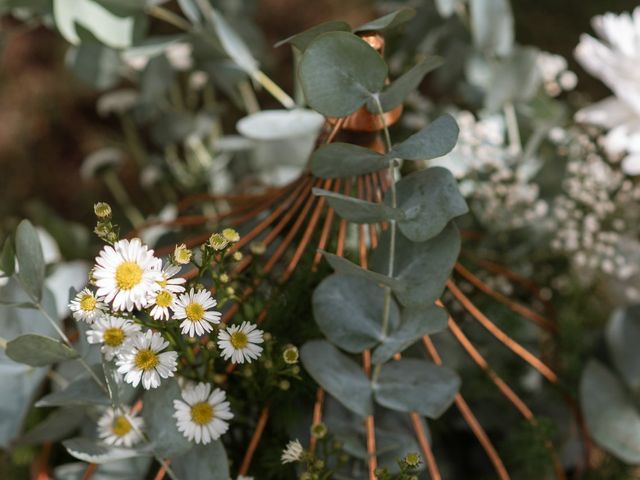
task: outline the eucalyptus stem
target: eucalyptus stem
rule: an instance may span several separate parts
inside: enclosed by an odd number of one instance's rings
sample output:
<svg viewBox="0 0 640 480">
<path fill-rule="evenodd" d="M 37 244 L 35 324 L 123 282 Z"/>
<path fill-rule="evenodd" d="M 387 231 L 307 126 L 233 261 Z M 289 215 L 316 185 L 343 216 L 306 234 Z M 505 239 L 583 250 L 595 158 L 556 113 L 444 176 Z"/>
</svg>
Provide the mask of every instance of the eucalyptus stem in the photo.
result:
<svg viewBox="0 0 640 480">
<path fill-rule="evenodd" d="M 507 129 L 507 133 L 509 138 L 509 142 L 514 151 L 514 153 L 518 155 L 522 153 L 522 145 L 518 123 L 514 105 L 510 102 L 504 105 L 504 111 Z"/>
<path fill-rule="evenodd" d="M 396 223 L 395 219 L 389 219 L 389 226 L 390 238 L 387 276 L 393 277 L 394 273 L 396 237 Z M 391 305 L 391 289 L 388 285 L 384 287 L 383 312 L 381 330 L 381 334 L 384 338 L 388 333 Z M 374 94 L 373 98 L 375 103 L 383 126 L 386 150 L 387 152 L 391 150 L 391 140 L 383 109 L 378 96 Z M 395 181 L 396 158 L 392 158 L 389 163 L 391 207 L 397 209 L 397 195 Z M 372 382 L 376 382 L 380 374 L 382 364 L 376 364 L 372 374 Z"/>
<path fill-rule="evenodd" d="M 238 85 L 238 89 L 247 113 L 251 114 L 260 111 L 260 107 L 252 87 L 249 80 L 242 80 Z"/>
<path fill-rule="evenodd" d="M 192 25 L 187 21 L 178 15 L 162 7 L 156 5 L 148 8 L 147 13 L 151 16 L 177 27 L 182 30 L 189 31 L 192 29 Z"/>
<path fill-rule="evenodd" d="M 294 100 L 280 87 L 263 72 L 260 70 L 256 70 L 251 74 L 252 78 L 256 81 L 287 109 L 293 109 L 296 105 Z"/>
</svg>

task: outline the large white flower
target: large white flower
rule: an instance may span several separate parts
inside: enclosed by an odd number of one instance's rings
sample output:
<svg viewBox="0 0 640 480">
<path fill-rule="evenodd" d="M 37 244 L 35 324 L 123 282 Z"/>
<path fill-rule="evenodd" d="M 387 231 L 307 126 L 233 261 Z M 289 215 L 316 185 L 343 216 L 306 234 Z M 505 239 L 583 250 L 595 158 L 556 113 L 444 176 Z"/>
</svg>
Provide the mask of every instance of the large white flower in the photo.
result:
<svg viewBox="0 0 640 480">
<path fill-rule="evenodd" d="M 118 372 L 124 375 L 124 381 L 135 387 L 141 382 L 145 389 L 157 388 L 160 384 L 160 378 L 172 377 L 177 367 L 177 353 L 173 351 L 162 352 L 169 344 L 159 333 L 149 330 L 144 333 L 140 333 L 131 338 L 126 347 L 120 350 L 117 355 Z"/>
<path fill-rule="evenodd" d="M 113 408 L 108 408 L 98 421 L 98 435 L 104 442 L 110 445 L 130 447 L 137 443 L 141 440 L 140 431 L 143 427 L 144 420 L 132 413 L 126 416 L 120 412 L 116 412 Z"/>
<path fill-rule="evenodd" d="M 255 325 L 245 321 L 240 326 L 236 325 L 232 325 L 224 330 L 220 330 L 218 334 L 218 345 L 221 350 L 221 354 L 224 359 L 231 359 L 232 363 L 244 363 L 245 359 L 249 363 L 260 356 L 262 349 L 258 344 L 263 343 L 263 331 L 258 329 Z"/>
<path fill-rule="evenodd" d="M 147 246 L 142 244 L 140 239 L 120 240 L 112 246 L 106 246 L 96 259 L 96 266 L 93 273 L 98 288 L 97 295 L 104 298 L 105 302 L 109 303 L 113 302 L 113 309 L 131 311 L 135 308 L 140 309 L 146 306 L 150 293 L 160 288 L 158 282 L 163 280 L 161 269 L 161 260 L 153 256 L 153 250 L 149 250 Z"/>
<path fill-rule="evenodd" d="M 82 291 L 78 292 L 74 298 L 69 304 L 69 308 L 71 311 L 74 319 L 91 323 L 103 315 L 106 308 L 106 305 L 99 300 L 94 293 L 85 287 Z"/>
<path fill-rule="evenodd" d="M 118 317 L 105 315 L 96 320 L 92 326 L 92 329 L 87 331 L 87 341 L 91 344 L 102 344 L 101 350 L 104 355 L 106 360 L 109 361 L 121 350 L 129 339 L 140 332 L 140 326 L 130 320 Z"/>
<path fill-rule="evenodd" d="M 174 319 L 185 319 L 180 325 L 182 329 L 182 333 L 193 337 L 194 333 L 199 336 L 211 331 L 214 328 L 210 325 L 220 323 L 221 313 L 211 309 L 217 305 L 217 301 L 211 297 L 210 291 L 204 290 L 200 290 L 196 292 L 192 289 L 187 293 L 180 295 L 172 308 L 174 312 Z"/>
<path fill-rule="evenodd" d="M 228 430 L 228 422 L 233 416 L 227 401 L 225 392 L 216 388 L 211 393 L 211 384 L 199 383 L 195 385 L 190 385 L 182 390 L 182 400 L 174 400 L 175 412 L 173 416 L 177 419 L 178 430 L 191 441 L 206 444 L 213 440 L 216 440 Z"/>
<path fill-rule="evenodd" d="M 638 66 L 640 62 L 640 6 L 632 14 L 626 13 L 618 15 L 611 13 L 595 17 L 592 21 L 593 27 L 600 39 L 583 34 L 575 51 L 576 58 L 588 72 L 601 80 L 616 94 L 581 110 L 576 115 L 576 120 L 601 126 L 609 130 L 604 140 L 605 149 L 612 156 L 623 156 L 622 170 L 631 175 L 640 174 L 640 70 Z"/>
</svg>

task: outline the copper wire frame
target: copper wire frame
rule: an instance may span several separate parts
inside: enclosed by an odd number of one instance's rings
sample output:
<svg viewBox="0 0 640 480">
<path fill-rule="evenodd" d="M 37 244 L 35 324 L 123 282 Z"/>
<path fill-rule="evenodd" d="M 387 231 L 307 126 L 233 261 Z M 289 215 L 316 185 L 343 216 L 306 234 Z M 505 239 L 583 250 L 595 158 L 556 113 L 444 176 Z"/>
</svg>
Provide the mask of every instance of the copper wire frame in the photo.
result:
<svg viewBox="0 0 640 480">
<path fill-rule="evenodd" d="M 233 246 L 232 251 L 238 250 L 257 238 L 268 247 L 272 244 L 275 249 L 261 269 L 267 275 L 277 266 L 281 267 L 277 276 L 280 282 L 289 281 L 306 249 L 325 250 L 333 233 L 336 229 L 336 255 L 344 256 L 348 221 L 338 217 L 322 198 L 312 195 L 313 186 L 347 194 L 355 192 L 358 198 L 380 202 L 390 183 L 386 170 L 346 179 L 318 179 L 307 172 L 287 186 L 270 190 L 261 195 L 241 195 L 229 196 L 201 195 L 187 199 L 178 206 L 183 211 L 202 202 L 224 203 L 229 207 L 226 212 L 215 215 L 186 215 L 169 222 L 156 222 L 152 224 L 178 228 L 206 225 L 212 223 L 241 227 L 263 215 L 262 219 L 243 233 L 241 240 Z M 446 288 L 463 308 L 495 338 L 543 376 L 550 384 L 558 384 L 558 378 L 551 368 L 503 331 L 492 321 L 449 279 Z M 448 330 L 470 358 L 488 377 L 508 403 L 527 421 L 535 424 L 536 419 L 529 407 L 491 367 L 464 333 L 456 321 L 450 316 L 448 320 Z M 494 290 L 458 262 L 454 271 L 477 289 L 532 323 L 546 333 L 555 334 L 557 326 L 542 315 Z M 493 443 L 462 394 L 455 395 L 454 404 L 487 456 L 498 478 L 506 480 L 511 478 Z M 442 476 L 418 414 L 413 412 L 409 416 L 431 479 L 440 480 Z M 374 225 L 357 225 L 359 264 L 366 269 L 369 251 L 377 246 L 379 234 L 387 228 L 386 223 Z M 269 404 L 263 406 L 250 441 L 238 471 L 238 475 L 247 475 L 269 418 Z M 365 419 L 369 480 L 375 480 L 377 461 L 374 416 Z M 258 281 L 245 289 L 239 302 L 235 302 L 223 314 L 223 321 L 228 322 L 238 310 L 242 301 L 250 297 L 259 285 Z M 318 388 L 312 414 L 313 424 L 322 422 L 325 392 Z M 442 364 L 442 359 L 430 337 L 425 336 L 422 340 L 426 353 L 437 364 Z M 548 448 L 554 462 L 556 478 L 563 480 L 565 476 L 553 447 L 549 443 Z M 247 253 L 235 268 L 236 274 L 244 271 L 255 259 Z M 334 123 L 324 142 L 331 142 L 342 127 L 344 118 Z M 208 234 L 190 236 L 185 242 L 190 248 L 207 240 Z M 508 276 L 512 275 L 506 268 L 486 263 L 480 267 Z M 363 369 L 368 376 L 372 367 L 370 353 L 366 350 L 362 356 Z M 311 269 L 316 270 L 323 256 L 316 250 Z M 173 244 L 156 250 L 160 256 L 171 252 Z M 96 468 L 90 464 L 83 478 L 89 480 Z M 156 480 L 164 478 L 166 472 L 164 467 L 160 467 L 155 476 Z M 317 441 L 312 435 L 309 440 L 309 449 L 314 452 Z M 267 311 L 267 307 L 257 315 L 260 322 L 266 318 Z M 317 245 L 310 245 L 314 234 L 319 231 Z M 186 276 L 191 277 L 197 272 L 191 270 Z M 583 438 L 588 442 L 588 435 L 583 431 Z M 232 364 L 227 372 L 234 371 Z M 128 236 L 134 236 L 139 232 L 133 232 Z"/>
</svg>

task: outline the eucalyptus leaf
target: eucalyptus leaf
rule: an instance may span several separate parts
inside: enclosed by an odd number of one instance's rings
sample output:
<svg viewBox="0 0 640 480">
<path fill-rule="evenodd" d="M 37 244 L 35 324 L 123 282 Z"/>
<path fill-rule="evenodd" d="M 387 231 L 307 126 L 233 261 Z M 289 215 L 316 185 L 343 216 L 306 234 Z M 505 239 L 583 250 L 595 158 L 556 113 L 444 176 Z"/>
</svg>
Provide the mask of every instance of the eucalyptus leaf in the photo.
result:
<svg viewBox="0 0 640 480">
<path fill-rule="evenodd" d="M 173 401 L 181 398 L 181 392 L 177 382 L 173 378 L 161 383 L 160 387 L 146 391 L 143 399 L 144 403 L 144 408 L 142 412 L 145 423 L 145 431 L 152 443 L 154 449 L 163 457 L 171 457 L 183 454 L 190 450 L 193 446 L 178 429 L 173 415 L 175 411 Z M 199 477 L 184 477 L 188 478 L 201 478 Z"/>
<path fill-rule="evenodd" d="M 443 156 L 450 152 L 455 146 L 458 138 L 459 128 L 454 118 L 450 114 L 444 114 L 436 119 L 431 124 L 412 135 L 401 143 L 394 145 L 388 155 L 407 160 L 427 160 Z"/>
<path fill-rule="evenodd" d="M 491 67 L 491 74 L 485 100 L 485 105 L 489 111 L 497 111 L 507 103 L 526 102 L 530 100 L 536 95 L 541 83 L 541 74 L 537 64 L 538 50 L 532 47 L 519 47 L 509 56 L 501 59 Z"/>
<path fill-rule="evenodd" d="M 423 360 L 413 359 L 403 359 L 383 365 L 378 381 L 374 386 L 374 397 L 377 403 L 389 409 L 404 412 L 417 412 L 422 415 L 432 418 L 438 418 L 451 405 L 460 386 L 460 379 L 453 370 Z"/>
<path fill-rule="evenodd" d="M 303 365 L 314 380 L 348 409 L 357 414 L 364 417 L 372 414 L 373 410 L 372 399 L 372 389 L 369 380 L 365 375 L 361 367 L 329 343 L 323 340 L 312 340 L 303 345 L 300 352 Z"/>
<path fill-rule="evenodd" d="M 371 31 L 384 32 L 407 22 L 415 16 L 415 10 L 411 8 L 403 8 L 379 18 L 366 23 L 354 29 L 354 32 L 364 32 Z"/>
<path fill-rule="evenodd" d="M 403 216 L 401 211 L 381 203 L 375 203 L 356 198 L 330 191 L 317 188 L 313 188 L 314 195 L 320 196 L 326 199 L 330 207 L 334 209 L 340 217 L 352 222 L 362 224 L 378 223 L 392 219 L 397 219 Z"/>
<path fill-rule="evenodd" d="M 17 228 L 15 241 L 16 255 L 18 261 L 19 269 L 18 277 L 28 293 L 32 297 L 37 301 L 41 300 L 45 273 L 45 264 L 42 247 L 37 232 L 31 223 L 27 220 L 22 220 Z"/>
<path fill-rule="evenodd" d="M 483 51 L 489 55 L 497 55 L 504 56 L 510 54 L 512 50 L 514 42 L 514 20 L 510 4 L 508 0 L 470 0 L 470 6 L 471 28 L 474 44 L 478 49 Z"/>
<path fill-rule="evenodd" d="M 401 232 L 409 239 L 415 242 L 422 242 L 434 237 L 453 219 L 468 212 L 466 201 L 458 189 L 456 180 L 448 169 L 440 167 L 432 167 L 427 169 L 414 172 L 401 179 L 396 185 L 398 209 L 405 214 L 398 221 L 398 226 Z M 391 202 L 391 196 L 387 194 L 384 201 L 388 206 Z"/>
<path fill-rule="evenodd" d="M 408 71 L 394 81 L 379 94 L 379 101 L 384 112 L 390 111 L 397 106 L 403 103 L 407 96 L 419 86 L 426 74 L 437 68 L 443 64 L 443 58 L 436 56 L 432 56 L 417 64 Z M 374 113 L 379 113 L 374 101 L 368 101 L 367 108 Z"/>
<path fill-rule="evenodd" d="M 304 31 L 279 41 L 274 45 L 276 48 L 288 43 L 297 48 L 300 52 L 304 52 L 308 46 L 315 38 L 324 33 L 338 31 L 350 32 L 351 28 L 348 23 L 341 21 L 329 21 L 314 26 Z"/>
<path fill-rule="evenodd" d="M 386 362 L 392 358 L 396 353 L 400 353 L 412 345 L 423 337 L 443 330 L 447 327 L 448 317 L 448 313 L 443 308 L 434 305 L 430 306 L 405 308 L 402 313 L 402 322 L 399 327 L 391 331 L 389 335 L 382 339 L 381 343 L 373 352 L 371 361 L 375 364 L 381 364 Z"/>
<path fill-rule="evenodd" d="M 217 11 L 212 8 L 208 10 L 209 15 L 209 19 L 214 27 L 223 48 L 229 57 L 243 70 L 251 75 L 258 71 L 258 63 L 242 38 L 238 34 Z"/>
<path fill-rule="evenodd" d="M 377 283 L 365 278 L 349 275 L 333 274 L 322 281 L 314 291 L 312 299 L 314 317 L 320 329 L 330 342 L 351 353 L 359 353 L 376 345 L 383 340 L 382 331 L 382 319 L 384 307 L 384 291 Z M 395 328 L 399 323 L 400 313 L 397 305 L 393 299 L 390 309 L 389 324 L 390 328 Z"/>
<path fill-rule="evenodd" d="M 323 251 L 321 252 L 334 270 L 338 273 L 359 276 L 373 281 L 390 287 L 393 289 L 400 289 L 405 286 L 403 282 L 380 273 L 365 269 L 351 262 L 343 257 Z"/>
<path fill-rule="evenodd" d="M 596 360 L 591 360 L 583 373 L 580 385 L 580 399 L 588 429 L 595 441 L 612 454 L 626 462 L 634 464 L 640 464 L 640 415 L 634 401 L 621 383 L 606 367 Z"/>
<path fill-rule="evenodd" d="M 5 240 L 2 251 L 0 254 L 0 271 L 6 276 L 12 276 L 15 272 L 15 252 L 11 237 L 7 237 Z"/>
<path fill-rule="evenodd" d="M 70 348 L 60 341 L 49 337 L 33 334 L 25 334 L 7 343 L 6 349 L 6 353 L 8 357 L 17 362 L 33 366 L 43 366 L 62 361 L 77 358 L 78 354 L 74 349 Z"/>
<path fill-rule="evenodd" d="M 459 254 L 460 248 L 460 240 L 458 230 L 451 221 L 440 234 L 433 238 L 424 242 L 413 242 L 402 235 L 397 235 L 394 262 L 394 281 L 390 285 L 401 304 L 407 306 L 432 305 L 441 295 Z M 387 272 L 389 245 L 389 231 L 387 230 L 383 235 L 378 246 L 371 256 L 371 269 L 378 272 Z"/>
<path fill-rule="evenodd" d="M 215 441 L 210 444 L 192 446 L 185 454 L 172 457 L 171 467 L 178 477 L 182 479 L 228 480 L 230 478 L 228 461 L 225 449 L 223 445 L 220 441 Z"/>
<path fill-rule="evenodd" d="M 636 305 L 625 308 L 616 310 L 611 317 L 606 327 L 605 336 L 607 343 L 609 353 L 618 371 L 621 375 L 628 387 L 636 393 L 640 393 L 640 355 L 638 351 L 638 345 L 640 345 L 640 305 Z"/>
<path fill-rule="evenodd" d="M 75 48 L 70 50 L 67 59 L 67 63 L 78 79 L 87 85 L 97 90 L 106 90 L 116 86 L 120 79 L 120 74 L 119 70 L 121 63 L 119 53 L 115 50 L 96 42 L 83 42 Z"/>
<path fill-rule="evenodd" d="M 151 457 L 137 457 L 105 463 L 98 466 L 91 477 L 92 480 L 140 480 L 145 479 L 152 461 Z M 55 467 L 53 471 L 54 480 L 83 480 L 87 469 L 87 464 L 84 462 L 75 462 L 60 465 Z"/>
<path fill-rule="evenodd" d="M 309 45 L 302 56 L 299 68 L 299 76 L 307 102 L 312 108 L 326 116 L 341 117 L 351 114 L 364 104 L 368 98 L 382 90 L 387 74 L 387 66 L 379 54 L 367 43 L 355 35 L 345 32 L 328 32 L 320 35 Z"/>
<path fill-rule="evenodd" d="M 36 402 L 36 407 L 67 406 L 80 406 L 91 405 L 110 406 L 111 402 L 105 391 L 97 385 L 93 378 L 85 376 L 75 380 L 64 389 L 50 393 L 46 395 Z"/>
<path fill-rule="evenodd" d="M 377 171 L 388 167 L 391 159 L 386 156 L 367 148 L 347 143 L 336 142 L 321 146 L 312 153 L 310 165 L 312 173 L 316 176 L 322 178 L 330 178 L 355 176 Z"/>
<path fill-rule="evenodd" d="M 177 0 L 178 5 L 186 17 L 194 24 L 200 24 L 202 21 L 202 17 L 200 11 L 194 1 L 195 0 Z"/>
<path fill-rule="evenodd" d="M 101 464 L 131 458 L 150 455 L 150 452 L 142 448 L 122 448 L 108 445 L 98 442 L 94 439 L 80 437 L 76 437 L 62 442 L 69 454 L 78 459 L 90 463 Z"/>
<path fill-rule="evenodd" d="M 54 442 L 66 437 L 81 425 L 85 420 L 85 416 L 74 407 L 66 407 L 55 410 L 33 428 L 19 438 L 16 445 L 38 445 L 47 442 Z"/>
<path fill-rule="evenodd" d="M 159 55 L 150 59 L 145 68 L 141 76 L 141 95 L 142 99 L 148 102 L 155 102 L 161 97 L 165 95 L 174 83 L 176 74 L 165 55 Z"/>
</svg>

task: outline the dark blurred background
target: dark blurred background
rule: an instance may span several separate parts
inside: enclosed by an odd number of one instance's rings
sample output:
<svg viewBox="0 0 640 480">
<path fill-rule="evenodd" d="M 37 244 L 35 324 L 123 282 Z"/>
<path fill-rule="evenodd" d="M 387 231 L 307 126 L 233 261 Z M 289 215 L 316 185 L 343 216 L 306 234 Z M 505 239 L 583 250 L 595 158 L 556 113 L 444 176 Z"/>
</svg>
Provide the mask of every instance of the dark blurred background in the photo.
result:
<svg viewBox="0 0 640 480">
<path fill-rule="evenodd" d="M 32 201 L 39 200 L 65 218 L 90 224 L 92 220 L 91 204 L 96 201 L 110 197 L 101 184 L 80 181 L 79 167 L 87 154 L 105 143 L 105 139 L 119 137 L 119 126 L 97 116 L 95 109 L 96 94 L 79 83 L 64 66 L 65 42 L 57 33 L 44 27 L 28 27 L 9 17 L 0 18 L 0 226 L 8 229 L 15 219 L 27 215 Z M 565 56 L 580 79 L 578 90 L 597 100 L 608 94 L 606 88 L 579 68 L 571 56 L 581 32 L 591 32 L 590 20 L 593 16 L 609 11 L 618 12 L 632 10 L 639 2 L 631 0 L 513 0 L 518 43 L 531 45 Z M 259 0 L 257 21 L 268 41 L 272 43 L 320 22 L 332 19 L 342 19 L 354 24 L 359 24 L 375 16 L 375 2 L 366 0 Z M 290 85 L 289 49 L 282 48 L 275 51 L 273 64 L 266 67 L 270 74 L 284 85 Z M 136 181 L 132 172 L 124 171 L 124 179 L 135 196 Z"/>
</svg>

